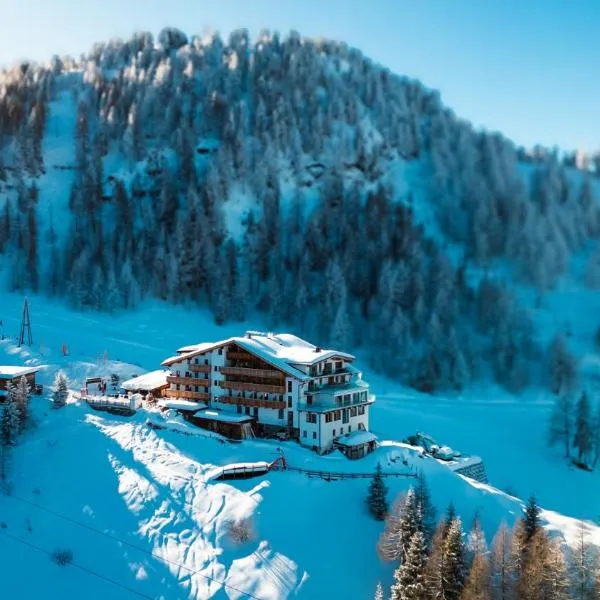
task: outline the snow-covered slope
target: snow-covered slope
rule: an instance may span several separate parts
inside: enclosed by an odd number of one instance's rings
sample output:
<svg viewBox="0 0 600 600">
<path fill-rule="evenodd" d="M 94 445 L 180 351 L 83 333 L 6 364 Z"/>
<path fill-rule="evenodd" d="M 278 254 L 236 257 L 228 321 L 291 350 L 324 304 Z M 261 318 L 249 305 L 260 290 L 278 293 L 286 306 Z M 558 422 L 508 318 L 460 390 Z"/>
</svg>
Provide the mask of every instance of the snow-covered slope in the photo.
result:
<svg viewBox="0 0 600 600">
<path fill-rule="evenodd" d="M 521 502 L 498 488 L 509 489 L 523 496 L 535 491 L 546 510 L 543 515 L 548 527 L 569 536 L 575 529 L 575 517 L 594 518 L 595 475 L 564 470 L 560 458 L 547 451 L 541 438 L 530 424 L 544 421 L 547 403 L 524 399 L 518 403 L 499 392 L 495 398 L 487 388 L 470 398 L 419 398 L 413 392 L 367 373 L 378 399 L 372 409 L 371 427 L 386 443 L 364 460 L 349 461 L 336 453 L 323 458 L 290 442 L 254 441 L 228 445 L 184 424 L 175 431 L 148 428 L 143 412 L 130 419 L 98 413 L 75 401 L 60 410 L 50 410 L 46 397 L 33 397 L 36 426 L 22 437 L 12 453 L 12 495 L 0 497 L 0 543 L 4 591 L 13 597 L 71 598 L 129 598 L 133 595 L 166 599 L 224 597 L 236 598 L 337 597 L 357 600 L 371 596 L 377 581 L 390 582 L 392 566 L 380 563 L 374 548 L 382 526 L 367 515 L 364 503 L 368 481 L 361 479 L 328 482 L 293 472 L 272 472 L 261 478 L 221 483 L 211 478 L 219 467 L 242 462 L 271 461 L 283 451 L 290 465 L 317 470 L 371 472 L 379 460 L 385 471 L 413 472 L 423 469 L 440 512 L 452 500 L 467 526 L 477 511 L 489 540 L 502 519 L 511 524 L 520 513 Z M 137 313 L 112 318 L 92 313 L 76 314 L 38 297 L 30 298 L 34 347 L 19 350 L 9 338 L 1 343 L 2 361 L 11 364 L 47 364 L 42 376 L 47 384 L 58 366 L 66 370 L 76 389 L 87 374 L 119 372 L 123 377 L 155 368 L 162 358 L 186 343 L 226 337 L 239 329 L 215 327 L 207 313 L 149 304 Z M 425 458 L 397 441 L 419 428 L 460 450 L 481 455 L 486 463 L 491 485 L 476 484 L 456 475 L 430 458 Z M 227 522 L 251 516 L 257 536 L 249 543 L 235 548 L 227 537 Z M 0 304 L 7 338 L 16 334 L 21 297 L 2 294 Z M 73 551 L 73 565 L 60 567 L 45 554 L 64 549 Z M 387 478 L 391 498 L 410 485 L 411 479 Z M 589 503 L 564 493 L 564 481 L 590 496 Z M 69 348 L 69 357 L 60 353 L 63 342 Z"/>
</svg>

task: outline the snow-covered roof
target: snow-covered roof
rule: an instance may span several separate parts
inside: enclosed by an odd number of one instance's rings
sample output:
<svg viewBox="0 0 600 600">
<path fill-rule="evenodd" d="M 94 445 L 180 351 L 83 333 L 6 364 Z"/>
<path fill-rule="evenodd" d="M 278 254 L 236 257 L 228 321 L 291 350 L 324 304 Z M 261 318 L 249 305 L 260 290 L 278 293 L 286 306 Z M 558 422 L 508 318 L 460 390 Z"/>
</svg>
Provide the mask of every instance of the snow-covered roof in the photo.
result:
<svg viewBox="0 0 600 600">
<path fill-rule="evenodd" d="M 250 331 L 243 337 L 233 337 L 214 343 L 206 343 L 182 347 L 178 350 L 179 354 L 162 362 L 162 366 L 169 366 L 222 346 L 234 343 L 257 356 L 266 362 L 288 374 L 299 379 L 305 380 L 310 378 L 297 367 L 302 366 L 309 366 L 326 359 L 338 356 L 347 360 L 353 360 L 354 356 L 344 352 L 320 348 L 294 335 L 285 333 L 277 334 Z"/>
<path fill-rule="evenodd" d="M 35 373 L 39 371 L 41 367 L 38 366 L 34 367 L 4 366 L 0 366 L 0 379 L 12 379 L 17 377 L 21 377 L 30 374 Z"/>
<path fill-rule="evenodd" d="M 340 437 L 336 439 L 336 443 L 346 446 L 357 446 L 374 441 L 377 439 L 375 435 L 368 431 L 362 430 L 358 430 L 345 435 Z"/>
<path fill-rule="evenodd" d="M 239 423 L 247 422 L 252 420 L 252 417 L 245 415 L 240 415 L 232 413 L 220 412 L 213 410 L 202 409 L 196 412 L 193 416 L 203 419 L 222 422 Z"/>
<path fill-rule="evenodd" d="M 149 392 L 156 389 L 167 385 L 167 377 L 170 373 L 169 371 L 161 370 L 155 370 L 123 382 L 121 385 L 125 390 L 132 391 L 141 390 Z"/>
<path fill-rule="evenodd" d="M 199 407 L 198 402 L 191 401 L 183 399 L 162 399 L 157 402 L 159 407 L 178 410 L 188 410 L 197 411 Z"/>
</svg>

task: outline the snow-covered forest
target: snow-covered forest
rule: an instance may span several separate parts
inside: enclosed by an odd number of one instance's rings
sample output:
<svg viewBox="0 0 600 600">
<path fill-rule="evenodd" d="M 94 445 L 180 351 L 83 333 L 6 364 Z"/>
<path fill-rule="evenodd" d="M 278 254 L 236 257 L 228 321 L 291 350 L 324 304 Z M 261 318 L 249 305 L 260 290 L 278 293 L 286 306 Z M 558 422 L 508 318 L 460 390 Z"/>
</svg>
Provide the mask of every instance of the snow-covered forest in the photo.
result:
<svg viewBox="0 0 600 600">
<path fill-rule="evenodd" d="M 13 291 L 32 291 L 62 297 L 77 309 L 132 310 L 145 298 L 210 307 L 218 323 L 245 319 L 258 309 L 273 326 L 287 326 L 320 343 L 367 350 L 372 367 L 422 390 L 459 389 L 488 373 L 513 392 L 546 375 L 536 366 L 547 351 L 536 339 L 531 318 L 491 267 L 501 264 L 511 280 L 533 286 L 541 297 L 565 271 L 571 255 L 600 236 L 600 212 L 594 195 L 593 170 L 576 170 L 573 156 L 539 149 L 529 154 L 500 135 L 477 131 L 443 105 L 438 94 L 417 82 L 393 74 L 342 43 L 265 33 L 253 41 L 243 29 L 224 41 L 216 34 L 190 38 L 175 29 L 164 29 L 156 40 L 148 32 L 97 46 L 79 59 L 54 57 L 48 65 L 23 64 L 0 74 L 0 248 L 7 287 Z M 600 253 L 593 252 L 586 271 L 589 286 L 600 285 Z M 425 211 L 433 213 L 435 232 L 423 224 Z M 49 151 L 49 136 L 68 150 Z"/>
</svg>

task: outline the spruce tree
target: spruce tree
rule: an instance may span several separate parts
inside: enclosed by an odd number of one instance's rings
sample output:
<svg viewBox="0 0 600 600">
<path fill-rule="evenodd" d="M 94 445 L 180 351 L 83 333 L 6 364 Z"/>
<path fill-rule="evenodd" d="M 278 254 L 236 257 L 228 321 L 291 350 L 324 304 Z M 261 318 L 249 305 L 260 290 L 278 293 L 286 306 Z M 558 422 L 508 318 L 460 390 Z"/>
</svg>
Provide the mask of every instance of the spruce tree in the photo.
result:
<svg viewBox="0 0 600 600">
<path fill-rule="evenodd" d="M 588 460 L 593 447 L 593 440 L 589 399 L 587 394 L 584 391 L 581 395 L 576 407 L 575 430 L 574 434 L 573 445 L 578 451 L 578 458 L 579 462 L 587 465 Z"/>
<path fill-rule="evenodd" d="M 376 587 L 375 595 L 374 596 L 374 600 L 383 600 L 384 596 L 383 595 L 383 589 L 381 583 L 379 582 Z"/>
<path fill-rule="evenodd" d="M 435 532 L 436 524 L 437 511 L 431 500 L 430 492 L 422 469 L 418 474 L 417 485 L 415 489 L 416 502 L 420 510 L 420 514 L 422 522 L 421 529 L 424 535 L 427 546 L 431 544 L 432 539 Z"/>
<path fill-rule="evenodd" d="M 573 404 L 572 397 L 568 394 L 562 394 L 557 397 L 550 417 L 548 442 L 551 447 L 558 443 L 564 445 L 565 459 L 570 457 L 571 434 L 573 426 L 572 422 L 573 418 Z"/>
<path fill-rule="evenodd" d="M 65 405 L 68 397 L 68 381 L 63 371 L 58 371 L 55 377 L 54 382 L 54 387 L 52 397 L 54 407 L 61 407 Z"/>
<path fill-rule="evenodd" d="M 425 582 L 426 550 L 426 543 L 425 538 L 422 532 L 418 531 L 413 534 L 410 540 L 405 558 L 394 572 L 394 583 L 391 589 L 391 600 L 425 600 L 427 596 Z"/>
<path fill-rule="evenodd" d="M 463 533 L 460 518 L 455 518 L 449 525 L 443 544 L 443 555 L 442 578 L 444 586 L 444 594 L 443 598 L 447 600 L 459 600 L 461 596 L 465 581 L 465 558 L 464 546 L 462 538 Z"/>
<path fill-rule="evenodd" d="M 29 422 L 29 412 L 30 388 L 26 379 L 23 375 L 17 382 L 16 386 L 13 386 L 13 398 L 17 408 L 19 416 L 19 431 L 20 433 L 25 430 Z"/>
<path fill-rule="evenodd" d="M 537 503 L 534 495 L 531 495 L 526 505 L 523 520 L 525 536 L 525 541 L 527 544 L 540 529 L 540 509 Z"/>
<path fill-rule="evenodd" d="M 369 486 L 367 501 L 368 510 L 375 520 L 383 521 L 388 513 L 387 488 L 384 483 L 380 464 L 378 462 L 375 474 Z"/>
<path fill-rule="evenodd" d="M 392 507 L 386 519 L 385 527 L 380 537 L 378 544 L 378 553 L 383 560 L 390 561 L 402 560 L 406 554 L 411 537 L 418 529 L 421 521 L 418 508 L 415 501 L 414 491 L 411 487 L 406 494 L 397 498 Z"/>
<path fill-rule="evenodd" d="M 20 425 L 19 412 L 13 398 L 9 396 L 3 406 L 3 410 L 0 423 L 0 430 L 2 445 L 7 446 L 14 445 L 18 434 Z"/>
</svg>

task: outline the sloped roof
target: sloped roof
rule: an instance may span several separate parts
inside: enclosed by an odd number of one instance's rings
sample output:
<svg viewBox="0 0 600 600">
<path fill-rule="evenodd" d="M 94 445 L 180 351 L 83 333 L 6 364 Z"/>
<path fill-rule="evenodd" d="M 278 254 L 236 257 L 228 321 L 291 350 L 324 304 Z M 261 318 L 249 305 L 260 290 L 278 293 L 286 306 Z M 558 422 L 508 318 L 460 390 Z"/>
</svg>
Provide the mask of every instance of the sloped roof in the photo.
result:
<svg viewBox="0 0 600 600">
<path fill-rule="evenodd" d="M 41 367 L 39 366 L 34 367 L 18 366 L 0 366 L 0 379 L 12 379 L 17 377 L 21 377 L 30 374 L 35 373 L 39 371 Z"/>
<path fill-rule="evenodd" d="M 233 337 L 214 343 L 206 343 L 182 347 L 177 351 L 182 353 L 162 362 L 162 366 L 168 366 L 194 357 L 203 353 L 231 343 L 236 344 L 282 371 L 296 378 L 305 380 L 310 378 L 296 366 L 309 366 L 326 359 L 338 356 L 347 360 L 354 360 L 354 355 L 334 350 L 322 349 L 292 334 L 270 334 L 250 331 L 243 337 Z"/>
<path fill-rule="evenodd" d="M 121 385 L 124 389 L 132 391 L 137 390 L 151 391 L 167 385 L 167 377 L 170 373 L 169 371 L 161 370 L 155 370 L 123 382 Z"/>
</svg>

